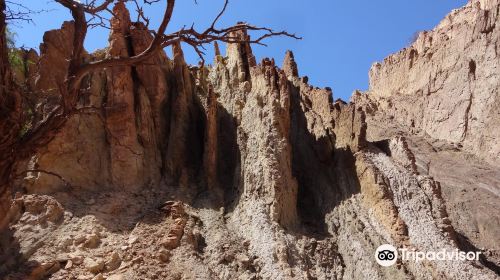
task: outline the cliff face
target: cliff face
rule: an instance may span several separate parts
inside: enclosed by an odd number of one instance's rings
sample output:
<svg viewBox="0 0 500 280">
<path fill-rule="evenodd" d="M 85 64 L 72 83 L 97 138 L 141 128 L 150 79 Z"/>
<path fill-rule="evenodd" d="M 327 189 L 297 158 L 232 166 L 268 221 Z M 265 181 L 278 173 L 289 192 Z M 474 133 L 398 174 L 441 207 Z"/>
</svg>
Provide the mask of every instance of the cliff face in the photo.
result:
<svg viewBox="0 0 500 280">
<path fill-rule="evenodd" d="M 479 1 L 470 1 L 465 7 L 452 11 L 434 30 L 422 32 L 412 45 L 372 66 L 370 73 L 370 89 L 365 93 L 355 92 L 352 100 L 367 112 L 368 140 L 376 142 L 398 135 L 406 136 L 409 147 L 415 155 L 415 165 L 419 173 L 433 176 L 439 182 L 452 224 L 458 232 L 458 241 L 464 247 L 491 248 L 489 253 L 498 266 L 499 246 L 498 239 L 494 237 L 500 235 L 500 208 L 498 203 L 500 180 L 499 164 L 500 154 L 500 136 L 498 126 L 500 122 L 500 61 L 498 51 L 500 42 L 499 1 Z"/>
<path fill-rule="evenodd" d="M 415 120 L 415 125 L 404 126 L 408 114 L 388 105 L 412 108 L 402 98 L 430 104 L 449 91 L 414 96 L 415 82 L 405 78 L 431 67 L 425 61 L 457 49 L 452 40 L 434 41 L 432 57 L 417 45 L 429 40 L 429 35 L 420 36 L 413 48 L 424 56 L 406 61 L 411 51 L 404 51 L 371 70 L 371 93 L 355 96 L 356 103 L 333 102 L 331 89 L 314 88 L 301 76 L 292 52 L 287 52 L 281 70 L 271 58 L 257 63 L 248 44 L 228 44 L 225 57 L 218 51 L 212 66 L 202 68 L 187 66 L 180 45 L 173 45 L 173 59 L 162 52 L 143 65 L 132 67 L 115 67 L 95 73 L 85 81 L 86 98 L 80 101 L 80 114 L 74 115 L 56 139 L 28 163 L 19 163 L 19 168 L 40 169 L 16 183 L 20 191 L 13 201 L 10 246 L 1 256 L 0 274 L 12 279 L 20 278 L 143 279 L 313 279 L 454 278 L 495 279 L 495 255 L 472 262 L 402 262 L 387 268 L 378 265 L 373 256 L 377 247 L 385 243 L 424 251 L 436 249 L 466 250 L 464 240 L 471 231 L 457 232 L 455 228 L 462 230 L 458 216 L 465 210 L 447 201 L 448 195 L 433 177 L 449 178 L 422 168 L 424 160 L 434 156 L 423 152 L 418 137 L 426 137 L 411 131 L 434 121 Z M 38 64 L 38 75 L 33 83 L 38 93 L 39 114 L 42 118 L 46 107 L 57 101 L 58 71 L 49 71 L 52 62 L 64 70 L 68 47 L 63 44 L 72 31 L 72 23 L 65 23 L 61 29 L 46 33 Z M 129 56 L 144 50 L 152 38 L 141 24 L 132 23 L 123 4 L 114 6 L 109 48 L 89 55 L 88 61 L 105 56 Z M 470 26 L 481 25 L 474 43 L 483 41 L 478 36 L 499 36 L 492 19 L 494 2 L 470 3 L 452 16 L 459 19 L 436 30 L 469 30 Z M 499 126 L 481 115 L 465 127 L 451 128 L 456 118 L 451 112 L 446 128 L 452 133 L 464 130 L 463 146 L 483 158 L 489 158 L 496 142 L 483 142 L 489 150 L 467 148 L 480 138 L 464 131 L 484 131 L 479 125 Z M 499 65 L 483 54 L 485 69 L 479 70 L 482 60 L 477 57 L 473 82 L 495 76 Z M 485 227 L 483 238 L 471 240 L 485 246 L 485 253 L 495 254 L 494 234 L 499 223 Z M 486 85 L 494 102 L 496 78 Z M 480 103 L 471 103 L 468 112 L 476 112 Z M 463 73 L 451 67 L 449 77 Z M 32 82 L 32 75 L 24 75 L 27 83 Z M 458 136 L 442 137 L 455 142 Z M 444 87 L 457 83 L 446 80 Z M 244 38 L 247 34 L 242 32 L 234 35 Z"/>
<path fill-rule="evenodd" d="M 395 120 L 407 126 L 423 130 L 431 137 L 456 143 L 468 151 L 488 160 L 498 162 L 500 155 L 500 133 L 497 126 L 500 121 L 500 79 L 498 46 L 500 38 L 500 31 L 498 1 L 477 1 L 471 1 L 464 7 L 452 12 L 433 30 L 421 32 L 413 44 L 399 52 L 388 57 L 381 63 L 375 63 L 370 70 L 370 84 L 369 95 L 381 110 L 393 116 Z"/>
</svg>

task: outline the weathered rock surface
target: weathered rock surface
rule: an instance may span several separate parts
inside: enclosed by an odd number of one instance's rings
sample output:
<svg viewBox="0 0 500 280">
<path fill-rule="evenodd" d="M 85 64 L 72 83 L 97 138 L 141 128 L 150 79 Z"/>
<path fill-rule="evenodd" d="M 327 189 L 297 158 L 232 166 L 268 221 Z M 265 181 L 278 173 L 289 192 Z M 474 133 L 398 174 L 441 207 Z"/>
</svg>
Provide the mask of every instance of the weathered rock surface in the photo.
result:
<svg viewBox="0 0 500 280">
<path fill-rule="evenodd" d="M 422 34 L 414 45 L 372 68 L 370 93 L 354 95 L 355 103 L 334 102 L 331 89 L 314 88 L 301 76 L 292 52 L 287 52 L 281 69 L 267 57 L 257 64 L 249 44 L 228 43 L 226 57 L 218 51 L 212 66 L 200 68 L 187 66 L 180 45 L 174 45 L 171 59 L 162 52 L 143 65 L 132 67 L 114 67 L 92 75 L 86 82 L 90 94 L 79 106 L 97 108 L 103 113 L 76 114 L 51 144 L 31 161 L 29 169 L 41 169 L 59 174 L 61 178 L 42 172 L 34 172 L 18 184 L 26 194 L 18 193 L 11 207 L 11 252 L 2 252 L 0 274 L 8 279 L 38 278 L 61 279 L 275 279 L 498 279 L 498 180 L 495 158 L 498 154 L 496 132 L 487 128 L 497 128 L 498 62 L 491 51 L 498 43 L 498 1 L 474 1 L 454 12 L 432 32 Z M 143 25 L 132 23 L 124 3 L 115 4 L 109 48 L 87 56 L 90 61 L 105 56 L 131 56 L 144 50 L 152 38 Z M 373 256 L 376 248 L 384 243 L 421 250 L 482 250 L 486 257 L 478 261 L 402 262 L 387 268 L 378 265 Z M 41 75 L 34 88 L 51 87 L 59 74 L 46 71 L 52 59 L 63 67 L 67 49 L 57 43 L 71 34 L 71 23 L 66 23 L 61 30 L 47 33 L 37 67 Z M 449 169 L 454 162 L 465 176 L 482 174 L 481 186 L 471 192 L 471 183 Z M 458 66 L 473 59 L 475 71 L 464 70 Z M 458 196 L 455 187 L 466 190 L 466 195 Z M 489 208 L 488 220 L 478 215 Z M 482 210 L 470 211 L 476 201 Z M 474 166 L 467 166 L 465 159 L 474 159 Z M 244 31 L 232 35 L 247 38 Z"/>
<path fill-rule="evenodd" d="M 421 32 L 415 42 L 407 48 L 386 58 L 382 63 L 375 63 L 370 72 L 370 90 L 366 93 L 355 92 L 352 100 L 367 112 L 368 139 L 386 147 L 399 135 L 404 135 L 407 149 L 416 157 L 402 164 L 415 165 L 411 168 L 422 174 L 433 176 L 440 184 L 444 200 L 453 226 L 457 231 L 457 241 L 463 249 L 484 248 L 484 254 L 497 270 L 500 263 L 500 248 L 494 236 L 498 235 L 500 214 L 499 200 L 500 194 L 500 137 L 498 126 L 500 122 L 499 75 L 500 62 L 497 50 L 500 44 L 499 29 L 499 1 L 469 1 L 468 5 L 452 12 L 432 31 Z"/>
<path fill-rule="evenodd" d="M 481 0 L 473 0 L 462 8 L 452 11 L 434 30 L 421 32 L 415 42 L 407 48 L 386 58 L 382 63 L 375 63 L 370 70 L 370 87 L 368 97 L 374 102 L 378 109 L 394 117 L 395 121 L 410 127 L 424 131 L 433 138 L 452 142 L 462 146 L 466 150 L 482 158 L 499 163 L 500 155 L 500 133 L 497 126 L 500 121 L 500 78 L 498 49 L 500 42 L 500 28 L 499 1 Z"/>
</svg>

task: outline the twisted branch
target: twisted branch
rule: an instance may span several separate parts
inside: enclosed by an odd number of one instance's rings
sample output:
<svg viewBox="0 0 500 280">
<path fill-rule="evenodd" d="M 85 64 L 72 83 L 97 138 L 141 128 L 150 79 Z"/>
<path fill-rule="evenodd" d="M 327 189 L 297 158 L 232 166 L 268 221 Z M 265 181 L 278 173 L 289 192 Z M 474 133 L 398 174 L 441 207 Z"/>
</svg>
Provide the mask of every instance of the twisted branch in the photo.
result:
<svg viewBox="0 0 500 280">
<path fill-rule="evenodd" d="M 166 34 L 167 28 L 171 20 L 175 5 L 175 0 L 166 0 L 166 5 L 161 23 L 156 31 L 150 31 L 154 36 L 148 47 L 142 53 L 129 57 L 113 57 L 91 62 L 84 62 L 84 43 L 88 29 L 97 26 L 106 26 L 105 21 L 107 20 L 101 13 L 112 13 L 108 7 L 119 2 L 135 2 L 138 13 L 138 20 L 143 20 L 148 27 L 149 21 L 137 0 L 87 0 L 83 1 L 71 0 L 54 0 L 72 12 L 75 28 L 72 53 L 65 82 L 58 87 L 61 94 L 62 105 L 58 106 L 41 122 L 25 134 L 16 146 L 19 153 L 25 156 L 30 154 L 38 148 L 47 144 L 57 134 L 71 114 L 75 112 L 82 91 L 80 90 L 82 81 L 86 76 L 94 71 L 117 66 L 131 66 L 143 63 L 166 47 L 182 42 L 186 43 L 194 49 L 200 58 L 202 65 L 204 64 L 204 50 L 206 45 L 216 41 L 231 43 L 244 43 L 265 45 L 262 41 L 268 38 L 276 36 L 284 36 L 296 39 L 302 38 L 284 31 L 275 31 L 271 28 L 254 26 L 246 23 L 239 23 L 230 27 L 219 29 L 215 26 L 227 9 L 229 1 L 225 0 L 222 8 L 208 28 L 200 32 L 192 26 L 188 29 L 184 28 L 175 32 Z M 238 32 L 254 31 L 265 33 L 254 39 L 238 36 Z M 152 5 L 162 0 L 143 0 L 144 4 Z M 85 19 L 88 14 L 91 20 Z"/>
</svg>

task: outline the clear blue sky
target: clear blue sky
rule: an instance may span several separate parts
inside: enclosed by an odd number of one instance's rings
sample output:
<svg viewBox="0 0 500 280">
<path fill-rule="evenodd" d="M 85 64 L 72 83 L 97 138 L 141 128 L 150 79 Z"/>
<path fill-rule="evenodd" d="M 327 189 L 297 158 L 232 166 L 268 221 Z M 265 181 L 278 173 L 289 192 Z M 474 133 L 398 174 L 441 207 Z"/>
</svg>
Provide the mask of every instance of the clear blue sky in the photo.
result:
<svg viewBox="0 0 500 280">
<path fill-rule="evenodd" d="M 432 29 L 448 13 L 453 9 L 463 6 L 468 1 L 464 0 L 386 0 L 382 1 L 364 0 L 319 0 L 315 1 L 297 0 L 230 0 L 228 10 L 220 21 L 218 26 L 226 26 L 234 24 L 238 21 L 244 21 L 257 25 L 271 27 L 277 30 L 285 29 L 304 38 L 300 41 L 287 38 L 276 38 L 268 40 L 268 47 L 254 46 L 253 50 L 259 62 L 262 57 L 274 57 L 280 66 L 285 52 L 291 48 L 299 66 L 299 75 L 308 75 L 310 84 L 321 87 L 331 87 L 335 98 L 348 99 L 354 89 L 368 89 L 368 71 L 373 62 L 378 61 L 408 45 L 409 40 L 415 31 Z M 25 25 L 12 27 L 17 34 L 18 45 L 37 48 L 45 30 L 59 28 L 63 20 L 70 18 L 70 13 L 53 1 L 41 0 L 29 0 L 31 9 L 47 9 L 52 11 L 34 16 L 35 25 Z M 223 4 L 223 0 L 198 0 L 198 5 L 194 5 L 194 0 L 178 0 L 169 31 L 173 31 L 184 25 L 190 26 L 194 22 L 196 27 L 202 28 L 207 26 L 216 15 Z M 86 48 L 91 51 L 103 47 L 107 44 L 107 30 L 92 30 L 87 39 Z M 159 22 L 163 12 L 164 2 L 146 10 L 153 23 Z M 189 63 L 197 64 L 197 55 L 185 47 L 186 58 Z M 207 53 L 207 62 L 212 61 L 213 51 L 210 46 Z"/>
</svg>

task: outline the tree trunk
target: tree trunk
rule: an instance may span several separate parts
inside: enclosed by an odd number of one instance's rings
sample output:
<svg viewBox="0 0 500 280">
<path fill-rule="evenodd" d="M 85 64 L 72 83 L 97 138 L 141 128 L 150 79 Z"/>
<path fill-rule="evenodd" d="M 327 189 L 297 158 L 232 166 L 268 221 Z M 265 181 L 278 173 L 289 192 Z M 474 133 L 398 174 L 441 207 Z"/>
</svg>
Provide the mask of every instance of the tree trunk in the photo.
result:
<svg viewBox="0 0 500 280">
<path fill-rule="evenodd" d="M 6 34 L 6 29 L 5 0 L 0 0 L 0 232 L 4 229 L 8 222 L 9 218 L 7 214 L 9 209 L 11 200 L 10 191 L 10 185 L 11 177 L 15 160 L 15 151 L 14 146 L 19 137 L 19 133 L 22 122 L 22 116 L 21 101 L 19 92 L 12 80 L 12 76 L 9 63 Z"/>
</svg>

